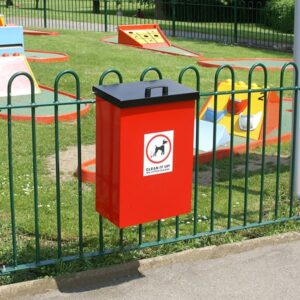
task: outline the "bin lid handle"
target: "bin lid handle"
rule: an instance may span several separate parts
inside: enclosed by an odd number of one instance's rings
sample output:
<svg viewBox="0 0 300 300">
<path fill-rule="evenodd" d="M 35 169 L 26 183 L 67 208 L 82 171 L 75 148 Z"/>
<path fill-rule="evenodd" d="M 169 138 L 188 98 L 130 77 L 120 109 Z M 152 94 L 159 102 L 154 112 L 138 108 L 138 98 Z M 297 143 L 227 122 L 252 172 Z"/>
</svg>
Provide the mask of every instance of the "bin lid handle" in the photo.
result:
<svg viewBox="0 0 300 300">
<path fill-rule="evenodd" d="M 150 98 L 151 96 L 151 91 L 154 89 L 158 89 L 158 88 L 162 89 L 162 96 L 164 96 L 168 95 L 168 86 L 156 86 L 154 87 L 147 87 L 145 90 L 145 98 Z"/>
</svg>

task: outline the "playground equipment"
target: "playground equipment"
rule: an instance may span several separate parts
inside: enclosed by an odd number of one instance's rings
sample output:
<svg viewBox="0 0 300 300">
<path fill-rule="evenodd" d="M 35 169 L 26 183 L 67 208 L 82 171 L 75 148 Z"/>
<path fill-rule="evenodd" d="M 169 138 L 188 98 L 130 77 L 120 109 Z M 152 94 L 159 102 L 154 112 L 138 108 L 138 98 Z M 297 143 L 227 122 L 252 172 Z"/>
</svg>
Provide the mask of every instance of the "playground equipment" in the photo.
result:
<svg viewBox="0 0 300 300">
<path fill-rule="evenodd" d="M 137 47 L 147 48 L 148 49 L 160 47 L 166 47 L 171 46 L 170 42 L 161 30 L 157 24 L 145 24 L 143 25 L 120 25 L 118 28 L 118 43 L 120 44 L 131 45 Z"/>
<path fill-rule="evenodd" d="M 262 138 L 262 130 L 264 107 L 264 93 L 260 92 L 251 93 L 250 127 L 250 139 L 254 140 L 258 140 Z M 247 132 L 248 97 L 248 93 L 241 93 L 236 95 L 234 103 L 234 135 L 246 138 Z M 231 120 L 232 100 L 230 95 L 217 95 L 217 113 L 218 115 L 221 111 L 223 116 L 217 117 L 218 124 L 224 126 L 230 135 L 231 129 Z M 269 92 L 267 96 L 267 133 L 269 133 L 273 130 L 278 127 L 278 122 L 277 118 L 279 109 L 279 98 L 275 92 Z M 214 111 L 214 105 L 215 97 L 211 96 L 203 106 L 200 113 L 200 120 L 207 120 L 206 116 L 208 112 Z M 220 83 L 218 87 L 219 92 L 231 90 L 231 80 L 227 80 Z M 235 84 L 235 90 L 247 90 L 248 88 L 247 84 L 241 81 L 240 81 Z M 256 89 L 260 88 L 256 84 L 252 84 L 251 88 Z M 214 118 L 209 118 L 212 123 Z"/>
<path fill-rule="evenodd" d="M 1 75 L 0 88 L 0 103 L 7 103 L 8 83 L 13 75 L 19 72 L 25 72 L 31 75 L 34 83 L 35 101 L 37 104 L 47 102 L 54 99 L 53 91 L 49 88 L 44 86 L 39 86 L 27 60 L 32 61 L 62 61 L 69 58 L 61 53 L 52 53 L 41 51 L 32 50 L 28 52 L 24 51 L 23 27 L 19 26 L 5 26 L 4 16 L 0 16 L 0 71 Z M 30 103 L 31 87 L 29 80 L 24 76 L 18 76 L 13 82 L 11 88 L 12 104 L 26 105 Z M 71 121 L 77 119 L 77 108 L 73 105 L 64 105 L 59 107 L 59 114 L 58 119 L 61 121 Z M 53 107 L 37 107 L 36 114 L 36 121 L 42 123 L 50 123 L 54 122 Z M 22 121 L 31 120 L 31 112 L 30 108 L 21 108 L 13 111 L 11 118 L 16 121 Z M 59 101 L 74 101 L 75 97 L 72 95 L 59 92 Z M 88 112 L 90 108 L 88 104 L 81 107 L 80 114 L 82 115 Z M 0 118 L 7 119 L 7 111 L 0 111 Z"/>
<path fill-rule="evenodd" d="M 5 26 L 1 25 L 0 28 L 0 56 L 4 54 L 8 54 L 11 55 L 15 53 L 22 54 L 24 53 L 24 44 L 23 31 L 23 27 L 21 26 Z M 0 22 L 2 25 L 3 23 L 4 22 Z"/>
<path fill-rule="evenodd" d="M 104 37 L 103 41 L 114 44 L 120 44 L 137 48 L 154 51 L 174 55 L 180 55 L 190 57 L 197 58 L 201 57 L 201 55 L 185 49 L 172 45 L 160 28 L 157 24 L 140 24 L 138 25 L 122 25 L 118 26 L 118 36 L 110 37 Z"/>
<path fill-rule="evenodd" d="M 279 98 L 276 92 L 268 92 L 265 100 L 264 93 L 256 92 L 251 92 L 251 101 L 249 127 L 249 148 L 253 149 L 262 145 L 263 133 L 264 116 L 266 117 L 266 144 L 274 144 L 278 142 L 279 108 Z M 230 149 L 229 144 L 231 132 L 231 97 L 228 95 L 217 95 L 217 112 L 221 111 L 225 111 L 222 117 L 217 122 L 216 151 L 216 158 L 221 159 L 230 155 Z M 235 95 L 234 110 L 233 153 L 244 153 L 246 150 L 247 126 L 249 97 L 248 93 L 241 93 Z M 199 141 L 199 158 L 202 163 L 211 161 L 213 156 L 212 147 L 212 139 L 209 139 L 209 136 L 213 136 L 213 123 L 211 123 L 210 130 L 208 126 L 202 131 L 201 124 L 205 118 L 206 110 L 214 108 L 215 96 L 211 96 L 202 107 L 200 112 Z M 291 137 L 292 102 L 288 99 L 283 99 L 282 104 L 282 115 L 281 142 L 289 141 Z M 220 83 L 218 87 L 218 91 L 231 91 L 231 79 Z M 235 84 L 235 90 L 248 90 L 247 84 L 240 81 Z M 267 101 L 267 111 L 265 116 L 264 111 L 264 100 Z M 256 84 L 252 84 L 251 89 L 260 89 Z M 223 126 L 221 130 L 218 126 Z"/>
<path fill-rule="evenodd" d="M 34 81 L 35 87 L 35 93 L 39 93 L 41 92 L 38 86 L 37 82 L 25 56 L 21 55 L 17 56 L 12 56 L 0 57 L 0 68 L 1 72 L 0 91 L 0 97 L 7 97 L 7 87 L 9 79 L 17 72 L 25 72 L 30 74 Z M 12 96 L 29 95 L 31 92 L 30 82 L 24 77 L 17 77 L 13 83 Z"/>
<path fill-rule="evenodd" d="M 38 62 L 42 63 L 49 62 L 61 62 L 69 60 L 69 56 L 63 53 L 59 52 L 53 52 L 37 50 L 25 50 L 24 54 L 29 62 Z"/>
<path fill-rule="evenodd" d="M 221 159 L 230 156 L 231 120 L 232 103 L 231 94 L 217 95 L 216 138 L 216 158 Z M 201 109 L 199 119 L 199 159 L 202 164 L 211 161 L 213 157 L 214 115 L 214 104 L 215 96 L 211 96 L 204 104 Z M 247 126 L 249 97 L 248 93 L 237 93 L 233 105 L 234 112 L 233 153 L 244 153 L 246 149 Z M 249 148 L 253 149 L 262 145 L 264 117 L 264 93 L 256 92 L 251 92 L 251 101 L 249 127 L 249 137 L 250 139 Z M 266 144 L 274 144 L 278 142 L 278 134 L 279 98 L 276 92 L 268 92 L 266 96 L 267 105 L 266 122 Z M 293 103 L 290 99 L 283 99 L 282 104 L 282 114 L 281 141 L 283 142 L 291 140 L 292 104 Z M 95 178 L 96 158 L 92 158 L 82 163 L 82 180 L 85 182 L 95 183 Z M 227 80 L 220 83 L 218 87 L 218 92 L 225 91 L 231 91 L 231 80 Z M 247 84 L 241 81 L 236 83 L 235 90 L 248 90 Z M 259 89 L 260 87 L 253 83 L 250 89 Z"/>
<path fill-rule="evenodd" d="M 36 50 L 24 50 L 24 33 L 32 32 L 32 34 L 36 33 L 36 35 L 41 32 L 36 31 L 24 30 L 22 26 L 11 25 L 7 26 L 3 15 L 0 15 L 0 56 L 14 55 L 21 54 L 25 55 L 29 62 L 51 62 L 66 61 L 69 59 L 68 55 L 62 53 Z M 47 35 L 58 35 L 56 34 L 49 34 Z M 43 33 L 42 31 L 40 35 Z"/>
<path fill-rule="evenodd" d="M 27 61 L 25 56 L 21 55 L 17 56 L 0 57 L 0 68 L 1 72 L 0 91 L 0 106 L 7 103 L 7 91 L 9 79 L 18 72 L 25 72 L 31 75 L 34 81 L 35 99 L 35 104 L 41 104 L 53 101 L 54 99 L 54 94 L 53 89 L 42 85 L 38 85 L 33 73 Z M 18 104 L 19 105 L 28 105 L 31 100 L 31 88 L 29 80 L 24 76 L 19 76 L 14 79 L 11 87 L 12 105 Z M 52 106 L 41 106 L 36 109 L 36 121 L 39 123 L 46 123 L 44 124 L 54 123 L 55 119 Z M 61 105 L 58 109 L 58 121 L 74 121 L 77 117 L 77 107 L 74 105 Z M 27 121 L 31 120 L 31 109 L 24 107 L 25 108 L 15 109 L 12 114 L 11 119 L 15 121 Z M 58 92 L 58 98 L 60 102 L 74 101 L 77 97 L 63 92 Z M 81 106 L 80 115 L 85 115 L 91 107 L 87 104 Z M 0 119 L 8 119 L 7 110 L 1 110 L 0 115 Z"/>
</svg>

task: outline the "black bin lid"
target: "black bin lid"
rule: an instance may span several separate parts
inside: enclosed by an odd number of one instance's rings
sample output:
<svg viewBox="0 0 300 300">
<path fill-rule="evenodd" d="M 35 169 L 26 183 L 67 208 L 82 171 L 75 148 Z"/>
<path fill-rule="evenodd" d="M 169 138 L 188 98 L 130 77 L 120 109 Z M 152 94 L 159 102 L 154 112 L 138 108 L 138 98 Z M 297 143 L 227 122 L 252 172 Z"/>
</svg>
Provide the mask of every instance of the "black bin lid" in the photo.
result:
<svg viewBox="0 0 300 300">
<path fill-rule="evenodd" d="M 96 95 L 121 108 L 149 105 L 152 104 L 167 103 L 171 102 L 197 99 L 199 94 L 198 92 L 192 89 L 171 80 L 155 80 L 151 81 L 145 81 L 128 83 L 94 86 L 93 91 Z"/>
</svg>

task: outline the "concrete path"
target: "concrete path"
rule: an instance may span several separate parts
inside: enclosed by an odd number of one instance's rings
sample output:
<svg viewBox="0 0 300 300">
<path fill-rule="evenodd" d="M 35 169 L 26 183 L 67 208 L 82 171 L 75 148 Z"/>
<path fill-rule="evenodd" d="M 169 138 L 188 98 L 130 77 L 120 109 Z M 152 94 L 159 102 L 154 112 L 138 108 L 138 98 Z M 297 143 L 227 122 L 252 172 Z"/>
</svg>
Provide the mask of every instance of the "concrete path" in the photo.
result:
<svg viewBox="0 0 300 300">
<path fill-rule="evenodd" d="M 125 266 L 108 268 L 99 280 L 92 280 L 97 278 L 89 271 L 62 281 L 56 280 L 56 288 L 44 288 L 43 293 L 22 296 L 22 289 L 19 289 L 15 299 L 35 300 L 40 299 L 46 300 L 67 299 L 127 299 L 131 300 L 140 299 L 170 299 L 174 300 L 178 299 L 220 299 L 224 300 L 229 299 L 256 299 L 272 300 L 281 299 L 300 299 L 300 244 L 299 233 L 275 237 L 265 238 L 227 245 L 186 251 L 168 256 L 146 260 L 131 263 Z M 36 289 L 39 282 L 32 281 L 30 290 Z M 136 264 L 133 269 L 132 264 Z M 116 274 L 120 274 L 119 278 Z"/>
</svg>

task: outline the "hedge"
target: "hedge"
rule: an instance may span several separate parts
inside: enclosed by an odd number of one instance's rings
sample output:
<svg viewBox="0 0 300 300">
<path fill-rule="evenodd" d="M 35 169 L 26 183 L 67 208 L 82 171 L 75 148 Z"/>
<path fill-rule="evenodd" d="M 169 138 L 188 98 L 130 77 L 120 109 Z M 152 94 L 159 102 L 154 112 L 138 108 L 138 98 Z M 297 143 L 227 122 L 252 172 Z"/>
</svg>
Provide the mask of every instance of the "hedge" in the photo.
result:
<svg viewBox="0 0 300 300">
<path fill-rule="evenodd" d="M 273 29 L 286 33 L 293 33 L 294 31 L 294 4 L 295 6 L 294 0 L 271 0 L 267 2 L 266 7 L 265 24 Z"/>
</svg>

